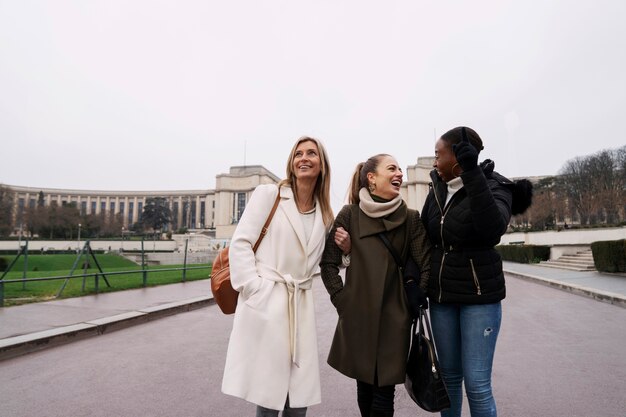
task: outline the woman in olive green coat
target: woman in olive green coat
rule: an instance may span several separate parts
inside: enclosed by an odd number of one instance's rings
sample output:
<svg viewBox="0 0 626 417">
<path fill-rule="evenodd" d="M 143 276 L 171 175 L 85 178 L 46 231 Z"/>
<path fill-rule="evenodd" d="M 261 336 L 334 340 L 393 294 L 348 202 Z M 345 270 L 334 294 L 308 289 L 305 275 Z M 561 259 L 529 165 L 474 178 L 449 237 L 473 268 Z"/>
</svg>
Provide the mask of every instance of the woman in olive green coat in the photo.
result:
<svg viewBox="0 0 626 417">
<path fill-rule="evenodd" d="M 378 234 L 384 233 L 404 261 L 411 255 L 420 270 L 420 286 L 428 281 L 430 262 L 430 245 L 417 211 L 408 209 L 400 194 L 403 174 L 396 160 L 388 155 L 381 154 L 370 158 L 357 166 L 352 180 L 350 203 L 341 209 L 327 240 L 321 263 L 321 276 L 339 317 L 328 359 L 330 365 L 343 374 L 357 380 L 357 401 L 362 417 L 392 416 L 395 384 L 404 383 L 411 333 L 410 329 L 412 318 L 398 265 Z M 344 228 L 350 238 L 349 261 L 335 240 L 337 228 L 341 234 Z M 347 265 L 345 286 L 339 274 L 341 263 Z M 421 300 L 426 301 L 423 292 L 416 286 Z"/>
</svg>

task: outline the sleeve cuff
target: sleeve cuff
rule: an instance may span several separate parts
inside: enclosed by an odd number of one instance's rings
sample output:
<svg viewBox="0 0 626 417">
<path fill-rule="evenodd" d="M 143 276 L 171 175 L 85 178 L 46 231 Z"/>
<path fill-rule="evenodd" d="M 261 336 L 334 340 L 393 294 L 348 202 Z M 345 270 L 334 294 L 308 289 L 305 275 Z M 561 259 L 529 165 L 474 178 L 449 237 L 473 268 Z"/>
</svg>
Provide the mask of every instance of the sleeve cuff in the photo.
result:
<svg viewBox="0 0 626 417">
<path fill-rule="evenodd" d="M 351 255 L 350 254 L 344 255 L 342 253 L 342 266 L 347 267 L 350 265 L 351 257 Z"/>
</svg>

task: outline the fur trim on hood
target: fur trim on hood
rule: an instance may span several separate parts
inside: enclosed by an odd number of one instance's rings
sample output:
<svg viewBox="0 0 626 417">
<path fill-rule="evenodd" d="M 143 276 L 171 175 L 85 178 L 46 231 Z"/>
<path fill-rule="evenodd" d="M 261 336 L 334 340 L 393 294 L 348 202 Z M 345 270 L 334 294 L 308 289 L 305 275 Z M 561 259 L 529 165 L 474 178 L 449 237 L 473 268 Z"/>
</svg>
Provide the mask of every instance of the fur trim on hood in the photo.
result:
<svg viewBox="0 0 626 417">
<path fill-rule="evenodd" d="M 505 177 L 494 171 L 495 164 L 491 159 L 487 159 L 479 164 L 486 177 L 494 179 L 511 189 L 513 198 L 511 210 L 513 215 L 523 214 L 532 204 L 533 185 L 528 179 L 521 179 L 512 181 Z"/>
</svg>

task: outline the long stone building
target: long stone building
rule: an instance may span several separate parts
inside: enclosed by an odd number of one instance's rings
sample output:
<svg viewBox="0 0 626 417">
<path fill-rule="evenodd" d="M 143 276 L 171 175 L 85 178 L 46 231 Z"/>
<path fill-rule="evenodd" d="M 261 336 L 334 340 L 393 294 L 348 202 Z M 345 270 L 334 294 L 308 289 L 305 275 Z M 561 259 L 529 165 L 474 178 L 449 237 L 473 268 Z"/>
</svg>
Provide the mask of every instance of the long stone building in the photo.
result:
<svg viewBox="0 0 626 417">
<path fill-rule="evenodd" d="M 216 175 L 216 189 L 198 190 L 155 191 L 116 191 L 82 190 L 30 187 L 4 184 L 15 193 L 13 215 L 19 228 L 19 221 L 27 208 L 35 208 L 42 194 L 44 206 L 74 204 L 83 215 L 95 214 L 120 215 L 126 228 L 139 221 L 146 199 L 160 197 L 167 199 L 172 215 L 172 221 L 168 228 L 173 231 L 182 228 L 201 231 L 205 230 L 214 232 L 216 239 L 227 239 L 231 237 L 253 190 L 260 184 L 276 183 L 281 179 L 260 165 L 230 167 L 229 173 Z M 408 167 L 402 190 L 402 194 L 409 207 L 421 209 L 428 191 L 429 172 L 432 168 L 433 157 L 418 158 L 417 164 Z"/>
</svg>

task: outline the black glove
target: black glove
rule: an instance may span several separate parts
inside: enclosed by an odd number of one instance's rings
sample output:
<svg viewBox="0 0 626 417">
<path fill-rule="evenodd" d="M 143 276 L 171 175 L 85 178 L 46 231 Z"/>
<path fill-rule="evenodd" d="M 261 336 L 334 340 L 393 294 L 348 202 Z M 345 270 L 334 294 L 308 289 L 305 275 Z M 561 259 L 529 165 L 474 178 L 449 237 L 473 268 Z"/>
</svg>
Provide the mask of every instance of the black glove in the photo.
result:
<svg viewBox="0 0 626 417">
<path fill-rule="evenodd" d="M 455 154 L 457 162 L 464 172 L 469 171 L 477 167 L 478 157 L 478 151 L 469 141 L 465 128 L 462 128 L 462 142 L 453 145 L 453 151 Z"/>
<path fill-rule="evenodd" d="M 428 301 L 426 296 L 422 289 L 419 286 L 416 281 L 412 280 L 411 281 L 405 282 L 404 286 L 409 306 L 410 313 L 413 318 L 417 318 L 419 315 L 419 308 L 428 309 Z"/>
<path fill-rule="evenodd" d="M 403 277 L 405 282 L 410 280 L 414 280 L 418 282 L 420 281 L 420 277 L 421 275 L 420 270 L 416 262 L 410 257 L 408 257 L 405 265 L 403 271 Z"/>
</svg>

